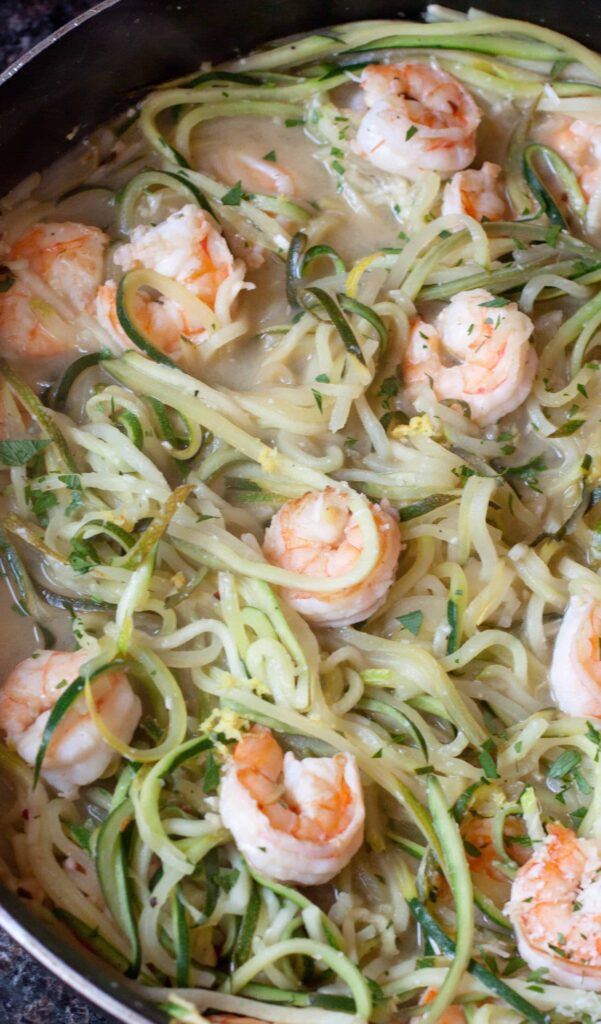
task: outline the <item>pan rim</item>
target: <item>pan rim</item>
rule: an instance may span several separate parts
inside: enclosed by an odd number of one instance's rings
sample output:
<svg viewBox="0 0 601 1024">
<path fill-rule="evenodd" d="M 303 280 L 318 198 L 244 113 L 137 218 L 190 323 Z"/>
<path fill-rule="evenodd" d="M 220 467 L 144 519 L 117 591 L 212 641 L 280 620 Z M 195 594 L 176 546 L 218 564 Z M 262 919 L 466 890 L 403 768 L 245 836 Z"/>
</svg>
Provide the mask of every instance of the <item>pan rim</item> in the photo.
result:
<svg viewBox="0 0 601 1024">
<path fill-rule="evenodd" d="M 64 955 L 53 951 L 47 943 L 30 929 L 29 924 L 22 921 L 4 904 L 5 893 L 0 894 L 0 927 L 29 954 L 60 980 L 103 1012 L 107 1013 L 122 1024 L 151 1024 L 146 1004 L 123 984 L 116 976 L 113 981 L 108 971 L 103 975 L 104 987 L 94 981 L 83 972 L 84 954 L 65 946 L 65 954 L 71 953 L 74 958 L 82 960 L 82 969 L 72 964 Z M 133 998 L 139 999 L 143 1012 L 129 1006 L 120 996 L 126 993 Z M 23 918 L 32 918 L 32 923 L 40 923 L 23 904 Z M 115 993 L 110 992 L 110 988 L 114 989 Z M 124 991 L 117 995 L 119 989 Z"/>
<path fill-rule="evenodd" d="M 10 80 L 17 73 L 32 60 L 63 37 L 91 18 L 118 4 L 121 0 L 101 0 L 86 11 L 73 18 L 18 57 L 0 74 L 0 87 Z"/>
</svg>

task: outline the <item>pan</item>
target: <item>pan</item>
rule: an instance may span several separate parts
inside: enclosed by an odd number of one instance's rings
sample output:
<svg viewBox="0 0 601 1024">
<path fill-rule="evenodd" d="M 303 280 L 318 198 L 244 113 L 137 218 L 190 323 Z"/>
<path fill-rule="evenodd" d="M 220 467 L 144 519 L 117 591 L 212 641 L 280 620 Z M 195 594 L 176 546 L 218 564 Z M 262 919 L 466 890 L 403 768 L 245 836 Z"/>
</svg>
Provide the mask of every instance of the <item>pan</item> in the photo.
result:
<svg viewBox="0 0 601 1024">
<path fill-rule="evenodd" d="M 275 38 L 322 28 L 333 23 L 374 18 L 419 18 L 426 3 L 421 0 L 257 0 L 221 0 L 217 5 L 208 0 L 104 0 L 35 47 L 0 75 L 0 194 L 4 194 L 27 174 L 48 165 L 94 127 L 125 108 L 152 84 L 194 70 L 204 60 L 219 61 L 255 48 Z M 0 925 L 43 964 L 119 1024 L 164 1024 L 166 1017 L 161 1011 L 145 1002 L 117 977 L 68 944 L 29 912 L 26 904 L 0 887 Z M 530 0 L 526 11 L 521 0 L 488 0 L 477 6 L 497 16 L 524 17 L 566 33 L 594 49 L 601 50 L 601 5 L 595 0 L 570 0 L 568 19 L 564 0 Z M 464 10 L 470 5 L 462 0 L 449 0 L 449 6 Z"/>
</svg>

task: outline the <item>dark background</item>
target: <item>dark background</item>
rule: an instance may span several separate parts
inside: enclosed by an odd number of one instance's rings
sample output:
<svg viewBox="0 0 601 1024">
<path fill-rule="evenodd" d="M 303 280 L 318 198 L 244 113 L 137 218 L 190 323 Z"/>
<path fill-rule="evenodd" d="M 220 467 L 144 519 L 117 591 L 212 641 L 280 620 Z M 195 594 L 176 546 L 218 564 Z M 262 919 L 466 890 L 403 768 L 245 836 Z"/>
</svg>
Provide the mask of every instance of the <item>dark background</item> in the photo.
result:
<svg viewBox="0 0 601 1024">
<path fill-rule="evenodd" d="M 3 1024 L 107 1024 L 106 1017 L 83 1001 L 42 967 L 0 930 L 0 1019 Z M 0 71 L 31 47 L 65 23 L 93 6 L 93 0 L 0 0 Z"/>
<path fill-rule="evenodd" d="M 73 18 L 92 7 L 95 0 L 0 0 L 0 70 L 34 45 Z"/>
</svg>

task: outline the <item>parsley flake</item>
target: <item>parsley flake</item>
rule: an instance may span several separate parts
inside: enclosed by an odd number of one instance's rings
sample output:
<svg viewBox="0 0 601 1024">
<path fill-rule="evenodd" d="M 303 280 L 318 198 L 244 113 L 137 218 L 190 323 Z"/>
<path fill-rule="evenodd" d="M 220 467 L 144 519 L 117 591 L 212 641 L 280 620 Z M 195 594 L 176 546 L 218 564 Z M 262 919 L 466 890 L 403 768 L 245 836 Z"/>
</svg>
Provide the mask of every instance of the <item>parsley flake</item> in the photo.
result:
<svg viewBox="0 0 601 1024">
<path fill-rule="evenodd" d="M 419 633 L 423 623 L 424 615 L 421 610 L 416 610 L 397 617 L 398 620 L 403 628 L 408 630 L 413 636 L 417 636 Z"/>
</svg>

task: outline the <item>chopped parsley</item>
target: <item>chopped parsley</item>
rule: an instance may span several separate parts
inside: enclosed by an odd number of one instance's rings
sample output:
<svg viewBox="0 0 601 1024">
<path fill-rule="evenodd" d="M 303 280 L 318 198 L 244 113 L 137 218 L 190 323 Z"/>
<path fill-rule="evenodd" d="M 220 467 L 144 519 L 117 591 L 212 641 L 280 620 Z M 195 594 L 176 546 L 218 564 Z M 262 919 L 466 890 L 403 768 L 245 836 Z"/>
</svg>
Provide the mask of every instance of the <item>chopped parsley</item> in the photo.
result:
<svg viewBox="0 0 601 1024">
<path fill-rule="evenodd" d="M 408 630 L 414 636 L 418 635 L 422 626 L 424 617 L 422 610 L 416 610 L 397 617 L 397 618 L 403 628 Z"/>
<path fill-rule="evenodd" d="M 221 204 L 228 206 L 239 206 L 241 202 L 246 196 L 242 188 L 241 181 L 238 181 L 232 188 L 221 197 Z"/>
<path fill-rule="evenodd" d="M 215 759 L 212 751 L 209 751 L 206 758 L 203 785 L 203 792 L 207 794 L 214 792 L 218 789 L 220 778 L 220 768 Z"/>
<path fill-rule="evenodd" d="M 21 439 L 8 440 L 0 441 L 0 463 L 4 466 L 11 467 L 22 466 L 27 464 L 48 447 L 51 441 L 47 440 Z"/>
<path fill-rule="evenodd" d="M 478 756 L 479 761 L 485 776 L 488 779 L 496 779 L 500 778 L 496 765 L 495 754 L 496 756 L 496 745 L 493 739 L 489 738 L 481 747 Z"/>
<path fill-rule="evenodd" d="M 76 574 L 81 575 L 85 574 L 101 562 L 95 548 L 91 542 L 78 537 L 74 537 L 71 542 L 71 551 L 68 560 L 71 567 Z"/>
<path fill-rule="evenodd" d="M 390 409 L 390 400 L 398 395 L 401 382 L 398 375 L 385 378 L 382 382 L 377 396 L 381 401 L 382 407 L 385 409 Z"/>
<path fill-rule="evenodd" d="M 238 880 L 240 873 L 237 868 L 228 869 L 222 868 L 217 871 L 214 879 L 219 888 L 226 894 L 232 890 Z"/>
<path fill-rule="evenodd" d="M 511 300 L 501 297 L 497 297 L 478 304 L 480 307 L 489 308 L 495 308 L 507 306 Z"/>
<path fill-rule="evenodd" d="M 59 475 L 60 482 L 65 484 L 65 486 L 71 490 L 71 498 L 69 503 L 65 510 L 66 515 L 71 516 L 76 511 L 84 505 L 82 494 L 82 489 L 81 478 L 75 474 Z"/>
<path fill-rule="evenodd" d="M 535 488 L 538 483 L 538 474 L 547 470 L 548 468 L 542 456 L 536 456 L 523 465 L 511 467 L 503 467 L 500 471 L 504 476 L 518 479 L 526 483 Z"/>
<path fill-rule="evenodd" d="M 573 770 L 579 766 L 581 762 L 581 756 L 577 751 L 567 750 L 562 753 L 551 765 L 547 773 L 547 779 L 564 779 L 573 772 Z"/>
<path fill-rule="evenodd" d="M 464 464 L 458 467 L 452 467 L 452 473 L 459 478 L 462 488 L 469 478 L 477 474 L 475 469 Z"/>
<path fill-rule="evenodd" d="M 601 731 L 590 722 L 587 719 L 587 727 L 586 738 L 597 747 L 597 751 L 595 755 L 595 761 L 598 762 L 601 751 Z"/>
<path fill-rule="evenodd" d="M 583 419 L 569 419 L 564 423 L 550 436 L 555 437 L 563 437 L 572 435 L 582 427 L 586 421 Z"/>
<path fill-rule="evenodd" d="M 46 491 L 28 486 L 25 490 L 25 496 L 31 508 L 33 513 L 42 527 L 47 528 L 49 520 L 48 515 L 50 510 L 58 505 L 58 499 L 56 495 L 53 491 Z"/>
</svg>

